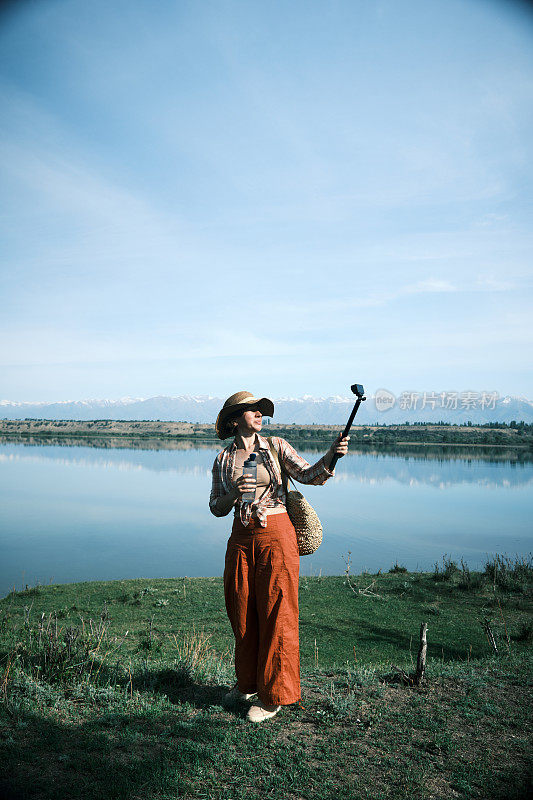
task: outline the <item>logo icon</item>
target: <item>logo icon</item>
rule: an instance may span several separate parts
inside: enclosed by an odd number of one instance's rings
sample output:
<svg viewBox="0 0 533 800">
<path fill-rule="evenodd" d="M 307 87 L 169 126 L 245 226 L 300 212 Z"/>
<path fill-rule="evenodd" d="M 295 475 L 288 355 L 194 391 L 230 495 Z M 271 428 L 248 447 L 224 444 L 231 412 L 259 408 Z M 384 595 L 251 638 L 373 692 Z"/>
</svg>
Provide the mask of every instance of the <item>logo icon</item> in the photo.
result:
<svg viewBox="0 0 533 800">
<path fill-rule="evenodd" d="M 374 398 L 375 404 L 377 411 L 383 412 L 389 410 L 395 405 L 396 399 L 394 395 L 387 390 L 383 389 L 378 389 L 375 393 Z"/>
</svg>

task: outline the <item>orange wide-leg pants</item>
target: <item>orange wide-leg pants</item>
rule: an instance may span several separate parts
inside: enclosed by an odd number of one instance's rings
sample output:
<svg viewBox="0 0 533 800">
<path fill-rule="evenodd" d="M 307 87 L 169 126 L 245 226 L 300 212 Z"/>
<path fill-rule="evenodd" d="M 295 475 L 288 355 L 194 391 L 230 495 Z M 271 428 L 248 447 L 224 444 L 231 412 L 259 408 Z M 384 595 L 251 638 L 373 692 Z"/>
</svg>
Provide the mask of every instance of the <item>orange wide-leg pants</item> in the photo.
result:
<svg viewBox="0 0 533 800">
<path fill-rule="evenodd" d="M 266 529 L 253 519 L 246 528 L 236 516 L 227 546 L 224 574 L 224 586 L 226 609 L 235 637 L 235 666 L 238 689 L 244 693 L 258 693 L 259 700 L 269 705 L 288 705 L 301 700 L 298 609 L 299 554 L 295 531 L 287 513 L 268 515 Z"/>
</svg>

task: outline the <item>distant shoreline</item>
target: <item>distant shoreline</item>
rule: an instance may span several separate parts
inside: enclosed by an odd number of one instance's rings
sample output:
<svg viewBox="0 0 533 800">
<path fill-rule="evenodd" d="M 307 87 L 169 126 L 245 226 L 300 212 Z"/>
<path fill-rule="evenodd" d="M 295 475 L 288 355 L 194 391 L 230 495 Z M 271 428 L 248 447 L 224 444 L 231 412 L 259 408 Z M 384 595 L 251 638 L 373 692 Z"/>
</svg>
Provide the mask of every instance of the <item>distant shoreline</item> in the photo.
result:
<svg viewBox="0 0 533 800">
<path fill-rule="evenodd" d="M 122 420 L 97 420 L 89 421 L 67 420 L 0 420 L 0 437 L 4 440 L 15 438 L 20 440 L 37 439 L 47 440 L 86 439 L 101 441 L 112 439 L 177 441 L 184 440 L 220 443 L 213 424 L 200 424 L 184 422 L 153 420 L 136 421 Z M 505 425 L 477 426 L 440 425 L 428 424 L 378 426 L 353 426 L 350 433 L 350 445 L 397 446 L 464 446 L 508 448 L 533 451 L 533 425 L 521 425 L 513 427 Z M 263 427 L 262 436 L 279 435 L 300 445 L 331 441 L 345 427 L 341 425 L 298 425 L 267 424 Z"/>
</svg>

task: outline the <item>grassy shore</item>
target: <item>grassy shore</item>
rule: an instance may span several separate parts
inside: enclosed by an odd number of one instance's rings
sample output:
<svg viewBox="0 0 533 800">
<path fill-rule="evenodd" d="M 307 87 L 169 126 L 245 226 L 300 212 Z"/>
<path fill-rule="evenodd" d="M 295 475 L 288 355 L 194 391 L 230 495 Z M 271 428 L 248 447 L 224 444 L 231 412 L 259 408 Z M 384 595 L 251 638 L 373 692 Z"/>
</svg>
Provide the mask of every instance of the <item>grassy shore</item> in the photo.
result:
<svg viewBox="0 0 533 800">
<path fill-rule="evenodd" d="M 300 585 L 300 626 L 302 673 L 302 702 L 286 708 L 274 719 L 255 726 L 245 720 L 246 703 L 225 709 L 222 695 L 234 684 L 232 636 L 225 613 L 221 578 L 186 578 L 82 583 L 29 588 L 0 599 L 0 797 L 4 800 L 30 800 L 211 798 L 218 800 L 257 798 L 372 798 L 524 798 L 530 777 L 532 669 L 532 560 L 490 562 L 484 573 L 473 573 L 445 559 L 430 573 L 409 573 L 396 564 L 388 573 L 301 578 Z M 427 678 L 418 688 L 401 681 L 397 667 L 411 674 L 416 661 L 420 623 L 428 622 Z M 490 645 L 481 624 L 488 619 L 499 652 Z"/>
</svg>

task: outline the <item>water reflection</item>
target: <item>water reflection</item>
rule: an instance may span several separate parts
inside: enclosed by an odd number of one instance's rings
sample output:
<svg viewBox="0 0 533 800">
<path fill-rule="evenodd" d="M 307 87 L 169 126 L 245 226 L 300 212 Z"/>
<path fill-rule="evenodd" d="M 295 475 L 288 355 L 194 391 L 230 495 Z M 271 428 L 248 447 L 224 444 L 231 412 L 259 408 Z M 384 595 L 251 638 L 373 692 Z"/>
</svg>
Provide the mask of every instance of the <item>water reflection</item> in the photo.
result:
<svg viewBox="0 0 533 800">
<path fill-rule="evenodd" d="M 387 451 L 354 449 L 338 464 L 335 482 L 353 481 L 381 484 L 391 480 L 404 485 L 428 484 L 442 489 L 459 484 L 476 484 L 488 487 L 529 486 L 533 481 L 533 462 L 507 459 L 482 459 L 477 451 L 461 455 L 455 452 L 446 459 L 441 454 L 403 453 Z M 145 449 L 84 447 L 78 446 L 0 444 L 0 461 L 13 460 L 44 464 L 50 461 L 73 466 L 90 466 L 123 470 L 148 470 L 158 472 L 172 472 L 183 475 L 210 476 L 214 457 L 221 447 L 214 443 L 197 446 L 195 442 L 177 442 L 170 448 Z M 300 454 L 311 463 L 315 462 L 322 451 L 299 449 Z"/>
<path fill-rule="evenodd" d="M 232 517 L 214 518 L 208 509 L 212 464 L 221 442 L 174 441 L 139 447 L 85 446 L 78 442 L 63 446 L 48 443 L 0 443 L 0 505 L 2 509 L 0 595 L 25 584 L 165 576 L 221 575 Z M 397 560 L 410 569 L 429 569 L 445 552 L 458 561 L 462 556 L 473 569 L 479 567 L 490 553 L 528 553 L 531 549 L 531 537 L 533 462 L 508 450 L 483 458 L 479 448 L 456 448 L 445 458 L 441 447 L 399 451 L 355 448 L 337 465 L 337 476 L 322 487 L 303 487 L 324 524 L 324 543 L 315 555 L 301 559 L 301 574 L 342 574 L 349 549 L 354 571 L 386 569 Z M 296 447 L 312 463 L 328 445 L 321 449 Z"/>
</svg>

